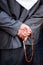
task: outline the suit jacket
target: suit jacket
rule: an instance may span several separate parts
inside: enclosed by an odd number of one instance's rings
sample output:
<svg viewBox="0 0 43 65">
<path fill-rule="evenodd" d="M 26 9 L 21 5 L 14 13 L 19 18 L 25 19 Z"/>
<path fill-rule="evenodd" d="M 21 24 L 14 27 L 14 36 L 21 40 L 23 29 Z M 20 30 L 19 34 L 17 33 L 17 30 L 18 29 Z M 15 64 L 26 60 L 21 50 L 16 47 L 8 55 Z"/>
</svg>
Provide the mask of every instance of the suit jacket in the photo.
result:
<svg viewBox="0 0 43 65">
<path fill-rule="evenodd" d="M 24 23 L 30 26 L 33 31 L 33 34 L 35 32 L 37 33 L 36 30 L 38 29 L 38 32 L 39 32 L 39 27 L 38 26 L 36 26 L 35 30 L 33 28 L 34 28 L 34 22 L 40 24 L 39 26 L 41 25 L 42 22 L 42 19 L 43 19 L 43 5 L 40 5 L 40 0 L 38 0 L 38 1 L 30 11 L 27 11 L 25 8 L 22 7 L 20 4 L 17 3 L 16 0 L 0 0 L 0 49 L 13 49 L 13 48 L 17 48 L 22 46 L 22 40 L 17 36 L 18 30 L 22 24 L 22 23 Z M 31 45 L 31 43 L 30 43 L 28 38 L 26 44 Z M 35 41 L 38 41 L 36 40 L 36 37 L 35 38 L 36 34 L 34 35 Z M 39 13 L 37 16 L 37 12 Z M 32 28 L 30 24 L 32 24 Z M 37 11 L 38 8 L 40 9 Z M 31 23 L 30 21 L 32 21 Z M 39 21 L 41 21 L 41 23 Z M 41 12 L 41 15 L 40 12 Z M 37 42 L 34 42 L 37 43 Z M 39 17 L 37 18 L 37 17 Z M 38 38 L 38 36 L 37 37 Z M 39 6 L 40 5 L 40 6 Z M 39 7 L 40 7 L 40 8 Z M 36 12 L 37 11 L 37 12 Z M 35 14 L 34 14 L 35 13 Z M 33 14 L 34 14 L 34 15 Z M 42 17 L 42 18 L 41 17 Z M 38 23 L 39 22 L 39 23 Z M 37 24 L 36 24 L 37 25 Z M 38 27 L 38 28 L 37 27 Z M 37 28 L 37 29 L 36 28 Z"/>
</svg>

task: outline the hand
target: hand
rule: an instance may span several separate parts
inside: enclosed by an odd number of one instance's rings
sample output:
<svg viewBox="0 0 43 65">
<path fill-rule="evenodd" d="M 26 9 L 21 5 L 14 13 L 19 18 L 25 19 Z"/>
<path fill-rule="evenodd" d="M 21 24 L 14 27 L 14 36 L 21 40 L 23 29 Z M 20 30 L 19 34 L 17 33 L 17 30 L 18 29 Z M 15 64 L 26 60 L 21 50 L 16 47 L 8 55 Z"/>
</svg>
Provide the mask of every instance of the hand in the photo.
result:
<svg viewBox="0 0 43 65">
<path fill-rule="evenodd" d="M 24 24 L 23 23 L 18 31 L 18 35 L 21 39 L 22 37 L 22 40 L 27 39 L 30 34 L 32 34 L 32 30 L 31 29 L 28 25 Z"/>
</svg>

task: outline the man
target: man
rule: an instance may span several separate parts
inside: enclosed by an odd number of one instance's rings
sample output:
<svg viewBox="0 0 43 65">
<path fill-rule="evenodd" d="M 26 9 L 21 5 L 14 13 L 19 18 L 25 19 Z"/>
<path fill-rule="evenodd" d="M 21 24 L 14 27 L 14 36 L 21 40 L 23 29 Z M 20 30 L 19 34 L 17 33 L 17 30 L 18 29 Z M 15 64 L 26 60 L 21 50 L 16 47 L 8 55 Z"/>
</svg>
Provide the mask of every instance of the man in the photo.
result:
<svg viewBox="0 0 43 65">
<path fill-rule="evenodd" d="M 0 50 L 1 48 L 0 53 L 0 62 L 1 60 L 0 64 L 3 65 L 23 65 L 21 64 L 26 65 L 24 64 L 28 65 L 29 64 L 30 65 L 32 63 L 38 65 L 40 65 L 40 60 L 39 56 L 38 52 L 39 54 L 38 50 L 36 51 L 37 46 L 38 48 L 38 43 L 37 45 L 39 36 L 40 28 L 40 27 L 43 22 L 43 6 L 40 2 L 40 0 L 38 0 L 38 1 L 35 5 L 30 11 L 28 14 L 28 12 L 25 8 L 20 5 L 16 0 L 0 0 Z M 34 41 L 34 46 L 35 44 L 34 48 L 35 46 L 34 51 L 34 56 L 32 62 L 28 63 L 26 63 L 24 56 L 23 47 L 22 46 L 23 42 L 22 41 L 26 39 L 26 46 L 28 49 L 28 54 L 30 57 L 31 45 L 31 44 L 29 40 L 29 37 L 28 36 L 32 33 L 33 33 Z"/>
</svg>

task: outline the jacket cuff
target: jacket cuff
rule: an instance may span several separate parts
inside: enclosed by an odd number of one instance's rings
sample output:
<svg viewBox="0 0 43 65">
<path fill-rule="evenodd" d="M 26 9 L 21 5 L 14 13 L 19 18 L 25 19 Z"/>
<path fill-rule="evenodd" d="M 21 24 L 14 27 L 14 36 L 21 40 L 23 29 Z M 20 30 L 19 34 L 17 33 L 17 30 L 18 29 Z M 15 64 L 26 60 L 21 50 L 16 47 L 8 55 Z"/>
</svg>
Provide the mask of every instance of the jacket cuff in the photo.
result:
<svg viewBox="0 0 43 65">
<path fill-rule="evenodd" d="M 21 20 L 17 20 L 17 23 L 15 25 L 16 27 L 15 30 L 16 28 L 15 32 L 17 36 L 18 32 L 18 31 L 20 27 L 22 24 L 23 23 L 19 21 Z"/>
</svg>

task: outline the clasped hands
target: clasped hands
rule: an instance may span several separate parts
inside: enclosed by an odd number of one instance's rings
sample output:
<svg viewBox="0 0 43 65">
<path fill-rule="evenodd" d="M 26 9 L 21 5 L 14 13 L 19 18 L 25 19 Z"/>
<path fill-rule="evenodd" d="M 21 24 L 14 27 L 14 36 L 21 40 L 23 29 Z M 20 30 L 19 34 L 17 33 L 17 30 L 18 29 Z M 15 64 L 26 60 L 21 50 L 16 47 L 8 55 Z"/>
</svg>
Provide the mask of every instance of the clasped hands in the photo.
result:
<svg viewBox="0 0 43 65">
<path fill-rule="evenodd" d="M 32 30 L 31 29 L 28 25 L 24 24 L 22 24 L 19 29 L 18 31 L 18 35 L 21 39 L 26 41 L 29 35 L 32 34 Z"/>
</svg>

